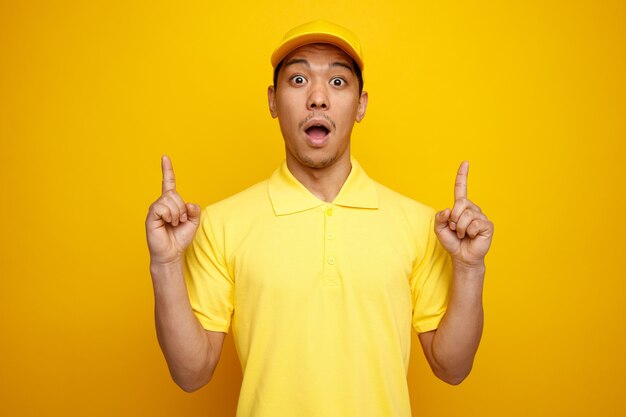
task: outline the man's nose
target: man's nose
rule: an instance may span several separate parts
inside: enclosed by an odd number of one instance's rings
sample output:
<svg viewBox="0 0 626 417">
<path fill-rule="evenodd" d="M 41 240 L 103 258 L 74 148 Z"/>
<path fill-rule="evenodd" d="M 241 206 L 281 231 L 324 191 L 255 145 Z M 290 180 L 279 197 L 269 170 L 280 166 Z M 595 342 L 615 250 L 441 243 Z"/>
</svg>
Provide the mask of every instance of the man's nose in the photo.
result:
<svg viewBox="0 0 626 417">
<path fill-rule="evenodd" d="M 308 100 L 307 106 L 309 110 L 327 110 L 329 107 L 329 102 L 327 92 L 324 83 L 316 83 L 312 85 L 312 86 Z"/>
</svg>

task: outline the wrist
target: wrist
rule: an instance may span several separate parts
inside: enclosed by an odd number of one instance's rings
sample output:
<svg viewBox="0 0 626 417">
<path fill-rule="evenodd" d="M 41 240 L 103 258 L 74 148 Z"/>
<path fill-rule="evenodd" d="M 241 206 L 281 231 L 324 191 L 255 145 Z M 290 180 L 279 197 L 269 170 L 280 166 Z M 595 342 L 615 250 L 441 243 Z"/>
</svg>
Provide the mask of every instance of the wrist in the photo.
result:
<svg viewBox="0 0 626 417">
<path fill-rule="evenodd" d="M 181 258 L 176 259 L 168 261 L 161 261 L 150 258 L 150 271 L 153 276 L 167 274 L 173 272 L 181 271 L 183 266 Z"/>
<path fill-rule="evenodd" d="M 453 269 L 455 273 L 471 276 L 481 275 L 484 276 L 486 268 L 485 264 L 483 259 L 477 262 L 473 262 L 469 263 L 461 260 L 457 260 L 453 258 L 452 261 Z"/>
</svg>

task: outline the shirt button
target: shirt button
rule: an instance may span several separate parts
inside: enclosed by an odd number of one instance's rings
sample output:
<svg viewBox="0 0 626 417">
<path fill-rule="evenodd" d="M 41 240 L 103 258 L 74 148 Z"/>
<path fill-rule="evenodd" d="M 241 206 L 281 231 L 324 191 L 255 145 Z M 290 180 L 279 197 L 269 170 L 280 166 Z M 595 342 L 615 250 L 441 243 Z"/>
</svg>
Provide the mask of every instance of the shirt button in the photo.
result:
<svg viewBox="0 0 626 417">
<path fill-rule="evenodd" d="M 335 263 L 335 259 L 334 257 L 330 257 L 328 258 L 328 262 L 330 265 L 334 265 Z"/>
<path fill-rule="evenodd" d="M 327 237 L 329 240 L 333 240 L 335 238 L 335 234 L 331 232 L 329 233 L 328 233 Z"/>
<path fill-rule="evenodd" d="M 333 211 L 332 207 L 330 207 L 326 209 L 326 215 L 328 216 L 332 216 L 333 212 Z"/>
</svg>

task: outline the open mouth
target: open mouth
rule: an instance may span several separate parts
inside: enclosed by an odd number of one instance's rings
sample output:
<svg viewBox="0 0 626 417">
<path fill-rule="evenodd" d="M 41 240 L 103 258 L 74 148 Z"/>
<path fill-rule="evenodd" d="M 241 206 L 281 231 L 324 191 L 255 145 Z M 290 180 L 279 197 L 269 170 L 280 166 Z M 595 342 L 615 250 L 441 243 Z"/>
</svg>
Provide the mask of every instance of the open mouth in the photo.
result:
<svg viewBox="0 0 626 417">
<path fill-rule="evenodd" d="M 329 131 L 329 129 L 324 126 L 320 125 L 314 125 L 312 126 L 311 126 L 305 130 L 306 134 L 313 140 L 315 141 L 319 141 L 323 139 L 328 135 Z"/>
<path fill-rule="evenodd" d="M 317 148 L 324 147 L 330 139 L 330 134 L 335 127 L 333 121 L 325 117 L 310 117 L 302 127 L 306 136 L 306 140 L 309 146 Z"/>
</svg>

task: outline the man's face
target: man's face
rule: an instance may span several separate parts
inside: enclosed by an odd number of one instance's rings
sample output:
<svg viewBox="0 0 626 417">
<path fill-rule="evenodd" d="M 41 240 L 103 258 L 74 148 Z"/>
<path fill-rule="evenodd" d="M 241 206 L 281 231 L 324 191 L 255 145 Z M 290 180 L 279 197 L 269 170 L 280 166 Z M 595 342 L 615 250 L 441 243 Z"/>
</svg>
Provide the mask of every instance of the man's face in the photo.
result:
<svg viewBox="0 0 626 417">
<path fill-rule="evenodd" d="M 328 44 L 312 44 L 300 47 L 285 57 L 277 79 L 276 90 L 272 85 L 268 89 L 268 98 L 271 116 L 278 119 L 286 148 L 286 156 L 289 163 L 311 168 L 324 168 L 343 158 L 349 158 L 349 148 L 351 133 L 355 121 L 360 122 L 364 117 L 367 104 L 367 92 L 359 93 L 358 80 L 352 68 L 352 59 L 339 48 Z"/>
</svg>

